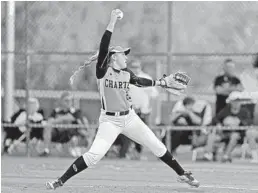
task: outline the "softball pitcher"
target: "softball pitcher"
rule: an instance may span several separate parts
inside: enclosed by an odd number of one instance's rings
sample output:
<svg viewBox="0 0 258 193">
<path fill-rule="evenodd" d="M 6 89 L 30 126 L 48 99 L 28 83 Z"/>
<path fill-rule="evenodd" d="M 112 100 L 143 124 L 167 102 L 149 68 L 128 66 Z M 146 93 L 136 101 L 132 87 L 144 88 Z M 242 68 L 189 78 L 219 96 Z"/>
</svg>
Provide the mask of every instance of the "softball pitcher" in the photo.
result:
<svg viewBox="0 0 258 193">
<path fill-rule="evenodd" d="M 61 177 L 53 181 L 46 183 L 47 189 L 55 189 L 63 185 L 68 179 L 101 160 L 120 133 L 125 135 L 136 142 L 148 148 L 158 157 L 178 174 L 178 179 L 180 182 L 184 182 L 194 187 L 199 187 L 199 182 L 193 177 L 191 172 L 185 171 L 168 151 L 165 146 L 141 120 L 136 114 L 131 106 L 130 97 L 128 93 L 129 89 L 129 83 L 140 87 L 155 86 L 161 86 L 167 89 L 181 91 L 186 90 L 186 85 L 189 81 L 189 77 L 182 73 L 178 73 L 164 77 L 159 80 L 154 81 L 149 79 L 141 78 L 137 77 L 132 71 L 126 68 L 127 66 L 126 62 L 130 49 L 118 46 L 114 47 L 109 47 L 110 42 L 113 30 L 118 19 L 122 19 L 123 13 L 121 10 L 117 9 L 112 11 L 110 21 L 102 38 L 98 54 L 90 58 L 90 62 L 89 63 L 97 59 L 96 74 L 100 95 L 102 108 L 99 120 L 99 127 L 94 141 L 88 152 L 87 152 L 77 159 L 74 162 Z M 72 75 L 72 80 L 75 78 Z M 87 62 L 84 66 L 88 64 Z"/>
</svg>

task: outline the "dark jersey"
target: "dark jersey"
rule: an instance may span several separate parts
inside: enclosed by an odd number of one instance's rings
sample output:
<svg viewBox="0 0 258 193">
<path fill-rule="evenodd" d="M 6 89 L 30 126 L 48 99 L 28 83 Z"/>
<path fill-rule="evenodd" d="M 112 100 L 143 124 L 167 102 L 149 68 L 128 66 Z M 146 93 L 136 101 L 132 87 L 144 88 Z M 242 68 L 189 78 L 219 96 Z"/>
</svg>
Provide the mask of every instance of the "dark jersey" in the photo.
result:
<svg viewBox="0 0 258 193">
<path fill-rule="evenodd" d="M 218 86 L 222 86 L 223 84 L 228 83 L 231 85 L 237 85 L 241 83 L 239 79 L 237 77 L 233 76 L 221 75 L 222 76 L 217 76 L 215 79 L 214 83 L 214 87 Z M 226 105 L 226 99 L 227 99 L 229 95 L 216 94 L 216 114 L 218 114 Z"/>
</svg>

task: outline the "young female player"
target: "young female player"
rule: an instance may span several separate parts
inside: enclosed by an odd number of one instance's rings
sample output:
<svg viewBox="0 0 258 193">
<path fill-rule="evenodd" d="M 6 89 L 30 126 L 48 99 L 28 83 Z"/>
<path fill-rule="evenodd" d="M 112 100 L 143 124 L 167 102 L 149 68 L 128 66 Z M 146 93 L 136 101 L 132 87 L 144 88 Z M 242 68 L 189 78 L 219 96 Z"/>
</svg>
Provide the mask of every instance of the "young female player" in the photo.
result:
<svg viewBox="0 0 258 193">
<path fill-rule="evenodd" d="M 130 70 L 126 68 L 127 66 L 126 62 L 130 49 L 128 48 L 124 49 L 119 46 L 113 47 L 109 47 L 111 36 L 117 21 L 123 17 L 122 11 L 117 9 L 112 11 L 110 21 L 101 40 L 98 57 L 92 56 L 91 61 L 97 58 L 96 73 L 102 107 L 99 119 L 99 127 L 94 141 L 88 152 L 87 152 L 77 159 L 74 162 L 61 177 L 51 182 L 46 182 L 46 187 L 49 189 L 55 189 L 63 185 L 68 179 L 101 160 L 120 133 L 125 135 L 140 144 L 148 148 L 158 157 L 178 174 L 178 178 L 180 182 L 185 182 L 194 187 L 199 187 L 199 182 L 192 176 L 191 172 L 185 171 L 168 151 L 165 146 L 145 124 L 140 119 L 132 108 L 130 101 L 130 97 L 128 93 L 129 89 L 129 83 L 140 87 L 149 86 L 162 86 L 171 88 L 172 87 L 177 90 L 183 90 L 187 87 L 174 79 L 174 75 L 171 75 L 156 81 L 138 77 Z"/>
</svg>

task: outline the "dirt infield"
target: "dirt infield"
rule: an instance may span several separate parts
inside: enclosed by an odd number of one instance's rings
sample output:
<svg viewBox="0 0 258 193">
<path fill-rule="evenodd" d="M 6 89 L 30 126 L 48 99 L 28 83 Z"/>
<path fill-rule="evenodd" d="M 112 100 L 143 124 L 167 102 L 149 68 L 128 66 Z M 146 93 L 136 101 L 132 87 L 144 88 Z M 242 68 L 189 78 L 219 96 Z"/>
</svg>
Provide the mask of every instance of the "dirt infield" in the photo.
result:
<svg viewBox="0 0 258 193">
<path fill-rule="evenodd" d="M 212 193 L 258 193 L 258 165 L 253 165 L 245 163 L 222 164 L 218 163 L 199 163 L 183 162 L 183 166 L 194 172 L 196 177 L 201 183 L 201 187 L 197 189 L 188 187 L 186 184 L 181 184 L 176 181 L 176 174 L 160 161 L 140 161 L 118 160 L 102 160 L 98 165 L 87 170 L 81 173 L 66 183 L 64 187 L 53 191 L 59 193 L 122 193 Z M 44 185 L 47 180 L 51 180 L 57 177 L 70 165 L 73 160 L 72 158 L 39 158 L 13 157 L 4 156 L 2 159 L 2 193 L 37 193 L 54 192 L 52 191 L 46 190 Z"/>
</svg>

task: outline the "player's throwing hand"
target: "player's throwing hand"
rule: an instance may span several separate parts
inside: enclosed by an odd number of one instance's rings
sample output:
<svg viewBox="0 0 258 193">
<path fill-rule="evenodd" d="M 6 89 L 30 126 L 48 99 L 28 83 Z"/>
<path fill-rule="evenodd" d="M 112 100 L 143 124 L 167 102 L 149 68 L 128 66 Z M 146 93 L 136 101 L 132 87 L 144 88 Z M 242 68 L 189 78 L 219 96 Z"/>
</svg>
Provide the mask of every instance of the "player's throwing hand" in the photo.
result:
<svg viewBox="0 0 258 193">
<path fill-rule="evenodd" d="M 111 21 L 116 22 L 118 18 L 120 21 L 123 17 L 123 13 L 120 9 L 116 9 L 112 11 L 111 14 Z"/>
</svg>

